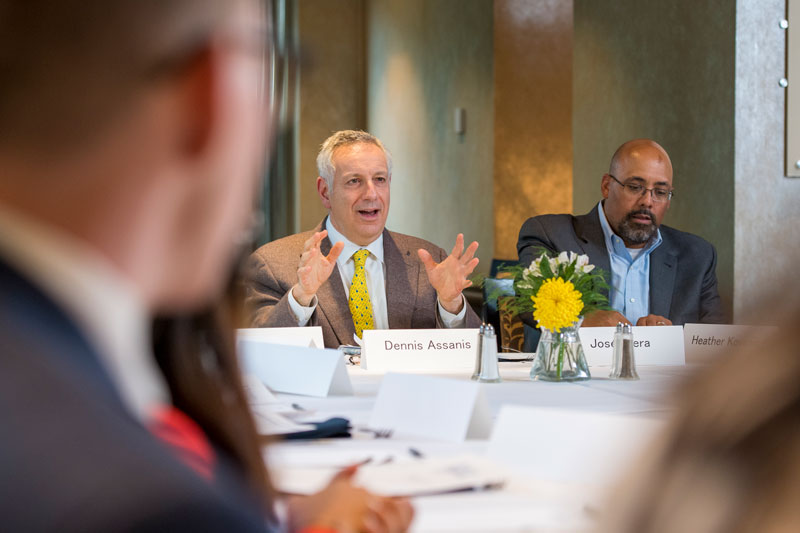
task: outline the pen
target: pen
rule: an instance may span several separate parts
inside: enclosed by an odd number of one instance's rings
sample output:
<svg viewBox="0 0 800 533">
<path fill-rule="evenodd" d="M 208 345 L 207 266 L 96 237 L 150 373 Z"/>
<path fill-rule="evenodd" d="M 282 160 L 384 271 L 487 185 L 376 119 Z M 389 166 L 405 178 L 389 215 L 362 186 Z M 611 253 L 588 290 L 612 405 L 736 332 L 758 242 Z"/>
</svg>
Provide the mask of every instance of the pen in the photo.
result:
<svg viewBox="0 0 800 533">
<path fill-rule="evenodd" d="M 409 446 L 408 450 L 409 452 L 413 457 L 421 459 L 424 458 L 424 454 L 415 448 Z"/>
</svg>

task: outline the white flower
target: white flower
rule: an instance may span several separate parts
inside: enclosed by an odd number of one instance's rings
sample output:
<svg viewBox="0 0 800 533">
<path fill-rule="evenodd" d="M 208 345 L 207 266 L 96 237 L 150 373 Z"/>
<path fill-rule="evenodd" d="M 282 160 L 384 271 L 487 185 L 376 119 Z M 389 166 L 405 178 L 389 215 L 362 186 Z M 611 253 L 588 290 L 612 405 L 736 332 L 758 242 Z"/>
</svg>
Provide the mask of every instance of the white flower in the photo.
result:
<svg viewBox="0 0 800 533">
<path fill-rule="evenodd" d="M 595 268 L 595 265 L 589 264 L 582 266 L 581 268 L 583 272 L 588 274 L 590 272 Z"/>
<path fill-rule="evenodd" d="M 535 260 L 531 265 L 530 272 L 531 270 L 531 276 L 538 278 L 542 277 L 542 271 L 541 267 L 542 261 L 542 256 Z"/>
<path fill-rule="evenodd" d="M 533 277 L 540 277 L 541 275 L 539 264 L 541 259 L 537 259 L 532 262 L 530 266 L 523 271 L 523 278 L 527 279 Z"/>
<path fill-rule="evenodd" d="M 558 255 L 556 265 L 561 264 L 567 264 L 570 262 L 570 258 L 568 252 L 563 251 Z"/>
</svg>

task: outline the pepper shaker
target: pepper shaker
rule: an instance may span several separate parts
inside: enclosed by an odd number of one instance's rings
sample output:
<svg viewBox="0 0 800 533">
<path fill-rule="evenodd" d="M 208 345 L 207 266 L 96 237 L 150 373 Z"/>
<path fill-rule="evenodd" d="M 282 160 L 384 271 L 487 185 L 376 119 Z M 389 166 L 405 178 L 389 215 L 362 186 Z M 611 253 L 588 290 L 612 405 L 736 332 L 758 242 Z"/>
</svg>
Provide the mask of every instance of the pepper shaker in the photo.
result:
<svg viewBox="0 0 800 533">
<path fill-rule="evenodd" d="M 628 324 L 617 323 L 615 334 L 614 333 L 613 352 L 612 369 L 609 376 L 611 379 L 632 380 L 638 380 L 639 378 L 636 370 L 633 345 L 632 325 Z"/>
</svg>

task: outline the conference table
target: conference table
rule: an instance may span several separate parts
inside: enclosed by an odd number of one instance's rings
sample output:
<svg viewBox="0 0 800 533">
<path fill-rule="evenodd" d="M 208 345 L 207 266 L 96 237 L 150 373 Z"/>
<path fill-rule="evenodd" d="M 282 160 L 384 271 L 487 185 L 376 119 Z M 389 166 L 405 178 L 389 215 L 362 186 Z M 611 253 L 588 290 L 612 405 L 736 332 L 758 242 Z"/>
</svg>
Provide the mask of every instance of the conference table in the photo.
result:
<svg viewBox="0 0 800 533">
<path fill-rule="evenodd" d="M 604 456 L 593 456 L 593 443 L 582 437 L 580 427 L 552 446 L 575 448 L 567 451 L 581 459 L 566 467 L 573 469 L 564 480 L 545 474 L 553 468 L 547 449 L 548 442 L 536 442 L 528 456 L 496 457 L 509 476 L 501 489 L 475 490 L 416 497 L 412 498 L 416 511 L 412 532 L 592 531 L 606 508 L 616 482 L 593 479 L 591 465 L 604 463 Z M 274 476 L 283 479 L 297 474 L 299 465 L 344 465 L 364 461 L 390 461 L 395 457 L 415 455 L 430 458 L 442 458 L 465 454 L 485 456 L 491 445 L 490 439 L 471 439 L 455 442 L 392 435 L 388 438 L 375 438 L 374 428 L 369 428 L 370 417 L 384 374 L 348 365 L 348 372 L 354 391 L 353 396 L 332 396 L 324 398 L 279 394 L 279 399 L 295 406 L 301 420 L 322 420 L 332 417 L 347 417 L 354 429 L 352 438 L 286 442 L 270 445 L 265 453 Z M 505 406 L 520 406 L 558 410 L 565 413 L 576 413 L 588 421 L 610 416 L 665 422 L 673 409 L 673 390 L 698 369 L 694 366 L 643 366 L 638 369 L 641 380 L 635 381 L 609 380 L 607 367 L 592 367 L 592 380 L 569 383 L 554 383 L 529 380 L 531 361 L 500 363 L 501 384 L 480 384 L 494 420 Z M 436 376 L 469 381 L 469 373 L 447 373 Z M 629 450 L 632 463 L 646 446 L 639 442 Z M 627 474 L 628 463 L 615 466 L 621 479 Z"/>
</svg>

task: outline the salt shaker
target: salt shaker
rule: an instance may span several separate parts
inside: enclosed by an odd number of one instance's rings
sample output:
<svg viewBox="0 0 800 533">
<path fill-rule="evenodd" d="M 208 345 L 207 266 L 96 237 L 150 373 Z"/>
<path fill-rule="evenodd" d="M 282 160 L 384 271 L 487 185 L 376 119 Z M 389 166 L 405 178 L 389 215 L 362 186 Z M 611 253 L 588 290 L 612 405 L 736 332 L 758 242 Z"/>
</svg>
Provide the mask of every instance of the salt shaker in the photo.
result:
<svg viewBox="0 0 800 533">
<path fill-rule="evenodd" d="M 499 373 L 497 349 L 497 341 L 493 327 L 490 323 L 484 327 L 483 334 L 480 338 L 480 373 L 477 380 L 482 383 L 499 383 L 501 380 Z"/>
<path fill-rule="evenodd" d="M 612 369 L 609 376 L 611 379 L 632 380 L 638 380 L 639 377 L 636 371 L 633 347 L 632 325 L 627 324 L 618 323 L 614 336 Z"/>
<path fill-rule="evenodd" d="M 476 359 L 475 368 L 473 373 L 470 380 L 478 380 L 480 373 L 481 369 L 482 349 L 483 339 L 485 332 L 486 324 L 481 324 L 479 330 L 479 335 L 477 348 L 476 353 Z"/>
</svg>

